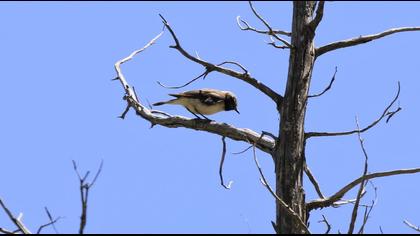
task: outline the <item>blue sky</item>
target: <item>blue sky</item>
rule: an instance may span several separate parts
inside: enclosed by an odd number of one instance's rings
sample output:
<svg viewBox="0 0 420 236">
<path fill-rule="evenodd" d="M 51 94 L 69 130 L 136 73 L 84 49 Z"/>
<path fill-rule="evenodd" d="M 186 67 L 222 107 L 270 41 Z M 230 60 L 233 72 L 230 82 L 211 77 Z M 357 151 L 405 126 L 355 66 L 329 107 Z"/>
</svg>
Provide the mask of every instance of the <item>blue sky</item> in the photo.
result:
<svg viewBox="0 0 420 236">
<path fill-rule="evenodd" d="M 46 205 L 54 216 L 65 217 L 57 225 L 59 232 L 77 232 L 80 212 L 78 182 L 72 168 L 71 160 L 76 160 L 82 170 L 95 170 L 104 159 L 103 173 L 91 192 L 87 233 L 273 233 L 270 221 L 276 217 L 274 199 L 261 184 L 250 152 L 237 156 L 229 154 L 247 147 L 244 143 L 227 140 L 228 153 L 224 168 L 225 179 L 234 181 L 231 191 L 219 186 L 218 167 L 222 144 L 219 136 L 185 129 L 149 128 L 149 123 L 130 112 L 125 121 L 117 118 L 124 109 L 123 92 L 119 83 L 110 81 L 115 77 L 114 63 L 144 45 L 161 30 L 162 24 L 157 14 L 162 13 L 173 27 L 186 50 L 214 63 L 230 60 L 239 61 L 256 77 L 280 93 L 284 92 L 287 73 L 288 51 L 275 49 L 266 44 L 268 37 L 238 30 L 235 20 L 238 15 L 257 28 L 264 28 L 253 15 L 246 2 L 96 2 L 84 3 L 72 2 L 32 3 L 2 2 L 0 9 L 2 84 L 0 88 L 0 105 L 3 110 L 0 120 L 2 147 L 1 146 L 0 196 L 15 214 L 24 212 L 24 221 L 33 231 L 48 220 L 43 209 Z M 362 127 L 377 118 L 392 99 L 397 89 L 397 81 L 401 82 L 400 105 L 404 109 L 387 124 L 383 122 L 363 135 L 370 160 L 369 172 L 419 167 L 418 140 L 420 114 L 418 102 L 419 81 L 418 76 L 420 31 L 393 35 L 370 43 L 325 54 L 317 60 L 310 90 L 312 94 L 322 90 L 328 83 L 337 65 L 338 71 L 333 89 L 321 97 L 309 101 L 305 127 L 307 131 L 338 131 L 354 129 L 356 114 Z M 402 26 L 420 26 L 420 3 L 374 2 L 328 2 L 316 36 L 316 46 L 331 42 Z M 168 46 L 173 43 L 167 31 L 157 44 L 122 67 L 128 81 L 136 87 L 141 99 L 154 102 L 166 99 L 171 91 L 158 86 L 156 80 L 171 85 L 182 84 L 203 72 L 203 68 L 187 60 Z M 362 174 L 364 158 L 356 136 L 330 138 L 315 138 L 307 142 L 307 161 L 327 196 Z M 379 225 L 387 233 L 412 233 L 401 221 L 405 219 L 420 225 L 419 187 L 420 175 L 408 175 L 375 180 L 379 198 L 366 229 L 370 233 L 379 233 Z M 234 91 L 238 95 L 240 115 L 230 112 L 213 115 L 212 119 L 259 131 L 264 130 L 277 133 L 278 115 L 272 102 L 247 84 L 223 75 L 214 73 L 186 88 L 191 89 L 210 87 Z M 276 28 L 290 30 L 292 4 L 288 2 L 257 2 L 254 7 Z M 323 232 L 325 225 L 318 223 L 324 213 L 335 230 L 347 231 L 352 206 L 340 208 L 314 211 L 310 219 L 312 232 Z M 269 181 L 274 184 L 273 165 L 268 155 L 258 152 L 259 159 Z M 178 106 L 163 106 L 161 110 L 190 117 L 187 111 Z M 0 227 L 13 228 L 6 215 L 0 212 Z M 312 186 L 305 182 L 307 200 L 317 198 Z M 374 194 L 369 188 L 364 202 L 369 204 Z M 354 190 L 346 198 L 356 195 Z"/>
</svg>

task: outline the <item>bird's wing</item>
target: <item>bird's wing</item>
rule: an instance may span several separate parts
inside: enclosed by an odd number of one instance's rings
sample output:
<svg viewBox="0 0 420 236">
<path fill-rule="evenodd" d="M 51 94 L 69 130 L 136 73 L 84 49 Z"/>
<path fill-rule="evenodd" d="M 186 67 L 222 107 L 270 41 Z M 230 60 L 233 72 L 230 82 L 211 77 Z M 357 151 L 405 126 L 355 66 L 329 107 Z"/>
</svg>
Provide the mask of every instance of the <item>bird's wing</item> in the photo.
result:
<svg viewBox="0 0 420 236">
<path fill-rule="evenodd" d="M 202 103 L 209 105 L 213 105 L 219 102 L 223 102 L 225 94 L 222 92 L 217 90 L 211 89 L 203 89 L 199 90 L 192 90 L 177 94 L 168 94 L 171 96 L 178 98 L 184 97 L 187 98 L 199 99 Z"/>
</svg>

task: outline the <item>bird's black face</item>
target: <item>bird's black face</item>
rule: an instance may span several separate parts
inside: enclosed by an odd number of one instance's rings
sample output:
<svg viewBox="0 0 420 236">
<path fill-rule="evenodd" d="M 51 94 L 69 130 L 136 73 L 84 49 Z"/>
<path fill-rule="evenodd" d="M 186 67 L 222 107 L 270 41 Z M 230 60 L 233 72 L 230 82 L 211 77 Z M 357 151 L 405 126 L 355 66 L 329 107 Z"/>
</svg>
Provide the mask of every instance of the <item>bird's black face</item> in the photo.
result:
<svg viewBox="0 0 420 236">
<path fill-rule="evenodd" d="M 227 111 L 234 110 L 239 114 L 240 114 L 237 108 L 237 104 L 238 105 L 236 97 L 233 96 L 229 94 L 227 94 L 225 98 L 225 110 Z"/>
</svg>

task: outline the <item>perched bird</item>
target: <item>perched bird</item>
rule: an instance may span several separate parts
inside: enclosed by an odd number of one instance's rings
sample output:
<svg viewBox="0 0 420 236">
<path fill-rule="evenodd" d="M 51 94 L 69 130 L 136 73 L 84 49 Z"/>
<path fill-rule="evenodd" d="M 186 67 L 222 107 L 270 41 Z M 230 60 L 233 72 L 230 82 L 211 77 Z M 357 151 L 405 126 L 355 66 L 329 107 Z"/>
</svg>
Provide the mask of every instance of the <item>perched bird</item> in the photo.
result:
<svg viewBox="0 0 420 236">
<path fill-rule="evenodd" d="M 177 94 L 168 94 L 171 96 L 175 97 L 175 99 L 163 102 L 158 102 L 152 105 L 157 106 L 168 104 L 176 104 L 184 106 L 191 113 L 198 118 L 201 119 L 197 114 L 202 115 L 205 119 L 210 120 L 204 115 L 209 115 L 223 111 L 227 111 L 234 110 L 239 114 L 240 114 L 237 108 L 238 104 L 237 100 L 235 96 L 232 92 L 227 91 L 223 91 L 212 89 L 201 89 L 199 90 L 193 90 L 184 92 Z"/>
</svg>

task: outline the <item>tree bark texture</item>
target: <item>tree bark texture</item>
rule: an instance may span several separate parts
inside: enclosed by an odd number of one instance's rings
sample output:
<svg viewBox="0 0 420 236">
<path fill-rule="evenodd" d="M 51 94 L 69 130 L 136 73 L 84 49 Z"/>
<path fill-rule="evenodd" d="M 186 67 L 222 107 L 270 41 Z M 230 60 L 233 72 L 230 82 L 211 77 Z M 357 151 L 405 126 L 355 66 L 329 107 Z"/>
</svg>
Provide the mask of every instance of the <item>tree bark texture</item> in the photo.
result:
<svg viewBox="0 0 420 236">
<path fill-rule="evenodd" d="M 276 194 L 286 202 L 301 218 L 305 222 L 307 222 L 307 214 L 305 204 L 305 193 L 303 187 L 303 169 L 305 161 L 304 154 L 305 148 L 304 125 L 308 93 L 315 59 L 314 34 L 314 30 L 309 24 L 313 18 L 315 3 L 314 1 L 293 2 L 292 36 L 291 41 L 292 46 L 289 61 L 287 84 L 282 105 L 277 108 L 281 114 L 279 134 L 279 138 L 274 153 L 276 181 Z M 303 233 L 301 227 L 287 214 L 282 209 L 277 202 L 276 213 L 276 228 L 278 233 L 285 234 Z"/>
</svg>

